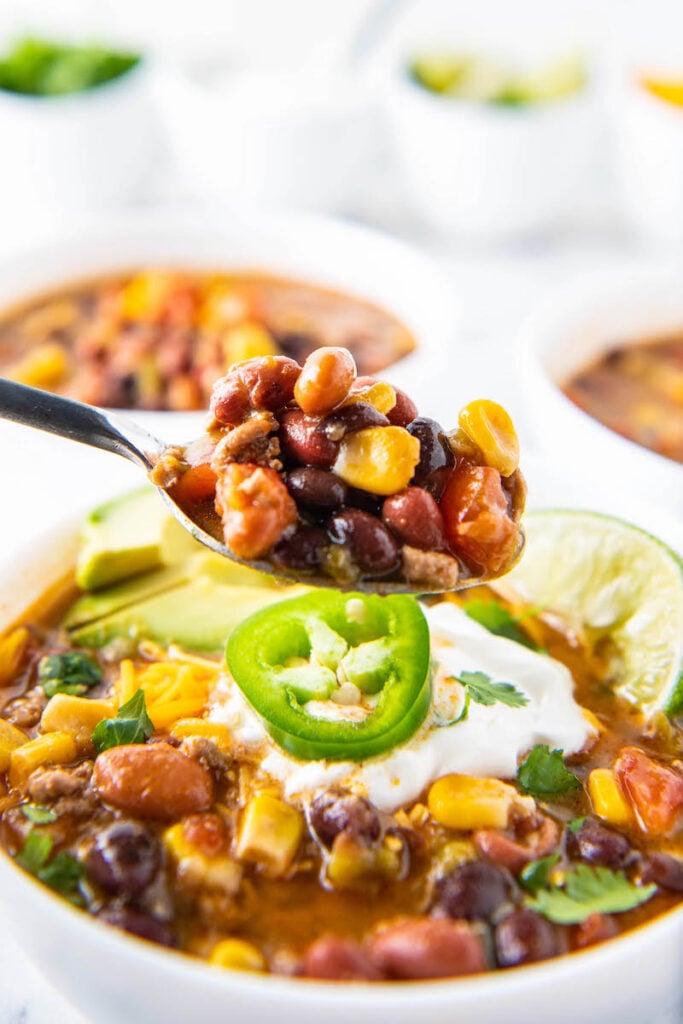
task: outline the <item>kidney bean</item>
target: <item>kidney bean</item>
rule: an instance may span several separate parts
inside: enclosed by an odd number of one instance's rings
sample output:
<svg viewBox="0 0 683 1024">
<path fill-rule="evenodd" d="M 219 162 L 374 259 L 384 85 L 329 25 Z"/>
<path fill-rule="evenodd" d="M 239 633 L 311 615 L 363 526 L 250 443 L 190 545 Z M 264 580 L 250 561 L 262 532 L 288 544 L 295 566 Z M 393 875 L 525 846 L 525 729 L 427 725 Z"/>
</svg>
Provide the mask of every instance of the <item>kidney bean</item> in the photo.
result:
<svg viewBox="0 0 683 1024">
<path fill-rule="evenodd" d="M 160 820 L 170 820 L 208 809 L 213 801 L 213 782 L 210 774 L 204 767 L 167 743 L 161 742 L 148 745 L 124 745 L 110 748 L 97 757 L 93 773 L 93 786 L 102 800 L 133 815 Z"/>
<path fill-rule="evenodd" d="M 239 558 L 250 560 L 264 556 L 297 521 L 298 515 L 296 505 L 276 470 L 251 463 L 228 463 L 218 477 L 216 493 L 216 506 L 221 515 L 225 542 Z"/>
<path fill-rule="evenodd" d="M 97 915 L 99 919 L 143 939 L 168 947 L 173 947 L 177 945 L 177 939 L 173 928 L 170 923 L 162 921 L 145 911 L 129 906 L 121 906 L 113 904 L 100 911 Z"/>
<path fill-rule="evenodd" d="M 387 415 L 391 424 L 406 427 L 418 417 L 419 413 L 417 407 L 411 398 L 401 390 L 394 387 L 396 395 L 396 405 L 391 409 Z"/>
<path fill-rule="evenodd" d="M 210 412 L 219 424 L 234 427 L 243 422 L 251 407 L 249 392 L 244 382 L 234 374 L 230 374 L 216 381 L 213 387 L 210 400 Z"/>
<path fill-rule="evenodd" d="M 131 898 L 141 894 L 153 880 L 161 864 L 161 845 L 157 837 L 145 827 L 137 822 L 121 820 L 114 823 L 97 833 L 95 840 L 85 856 L 85 868 L 89 878 L 107 892 Z"/>
<path fill-rule="evenodd" d="M 443 918 L 415 917 L 399 920 L 380 929 L 370 940 L 370 954 L 375 964 L 390 978 L 411 980 L 447 977 L 480 973 L 488 969 L 482 937 L 470 926 L 462 922 L 453 922 Z"/>
<path fill-rule="evenodd" d="M 327 437 L 336 442 L 348 434 L 359 430 L 377 426 L 388 426 L 390 422 L 389 418 L 368 403 L 360 402 L 355 402 L 338 410 L 325 418 L 320 427 Z"/>
<path fill-rule="evenodd" d="M 654 883 L 663 888 L 683 893 L 683 859 L 661 852 L 656 852 L 648 855 L 645 859 L 642 872 L 642 880 L 646 883 Z"/>
<path fill-rule="evenodd" d="M 266 356 L 247 360 L 236 365 L 227 376 L 234 373 L 247 387 L 253 408 L 276 412 L 290 403 L 294 397 L 296 384 L 302 371 L 298 363 L 285 356 Z"/>
<path fill-rule="evenodd" d="M 316 527 L 308 525 L 300 525 L 293 535 L 277 544 L 272 553 L 272 562 L 281 568 L 299 571 L 316 571 L 322 563 L 324 552 L 329 545 L 329 539 L 324 531 Z"/>
<path fill-rule="evenodd" d="M 387 528 L 373 516 L 359 509 L 347 508 L 332 516 L 328 523 L 328 533 L 335 542 L 348 544 L 355 562 L 363 572 L 374 574 L 385 574 L 396 568 L 400 560 L 399 546 Z"/>
<path fill-rule="evenodd" d="M 528 908 L 511 911 L 495 928 L 494 937 L 496 951 L 499 967 L 512 967 L 543 960 L 551 958 L 559 953 L 559 946 L 554 928 L 543 916 Z"/>
<path fill-rule="evenodd" d="M 623 867 L 632 857 L 632 849 L 627 839 L 622 835 L 606 827 L 593 818 L 587 818 L 577 832 L 567 831 L 567 848 L 570 855 L 577 856 L 591 864 L 615 868 Z"/>
<path fill-rule="evenodd" d="M 351 939 L 332 935 L 319 937 L 305 951 L 302 963 L 301 973 L 306 977 L 330 980 L 364 981 L 380 980 L 382 976 L 380 971 L 359 944 Z"/>
<path fill-rule="evenodd" d="M 437 886 L 437 905 L 451 917 L 472 920 L 482 920 L 489 919 L 501 905 L 510 900 L 512 893 L 512 883 L 507 873 L 496 866 L 482 861 L 470 861 L 457 866 L 440 880 Z"/>
<path fill-rule="evenodd" d="M 347 492 L 347 486 L 344 481 L 333 473 L 314 467 L 301 467 L 291 471 L 287 478 L 287 485 L 289 492 L 298 504 L 302 504 L 309 507 L 330 510 L 338 508 L 345 503 Z"/>
<path fill-rule="evenodd" d="M 316 797 L 312 802 L 309 809 L 309 822 L 315 834 L 324 846 L 331 847 L 336 836 L 342 832 L 354 837 L 376 843 L 380 836 L 381 828 L 378 812 L 366 798 L 349 793 L 329 791 Z"/>
<path fill-rule="evenodd" d="M 572 937 L 575 948 L 581 949 L 606 940 L 618 934 L 619 929 L 613 917 L 599 913 L 594 913 L 572 929 Z"/>
<path fill-rule="evenodd" d="M 309 415 L 326 415 L 346 398 L 356 375 L 356 366 L 352 355 L 347 349 L 332 347 L 323 347 L 316 350 L 306 359 L 294 389 L 294 396 L 300 408 Z"/>
<path fill-rule="evenodd" d="M 445 545 L 445 540 L 442 515 L 432 495 L 422 488 L 410 486 L 397 494 L 389 497 L 383 502 L 382 515 L 384 520 L 402 542 L 424 550 L 441 550 Z"/>
<path fill-rule="evenodd" d="M 449 471 L 454 464 L 455 459 L 444 432 L 440 425 L 432 419 L 425 417 L 418 417 L 409 422 L 406 429 L 420 441 L 420 460 L 415 470 L 412 482 L 416 485 L 428 489 L 438 501 L 446 484 Z"/>
<path fill-rule="evenodd" d="M 330 468 L 337 458 L 339 445 L 328 438 L 320 426 L 320 420 L 306 416 L 301 410 L 293 409 L 284 412 L 280 418 L 280 442 L 284 456 L 299 463 L 320 468 Z"/>
<path fill-rule="evenodd" d="M 502 487 L 500 473 L 491 467 L 462 464 L 451 472 L 439 506 L 443 515 L 446 538 L 453 551 L 478 573 L 487 574 L 498 573 L 514 559 L 521 542 L 520 532 L 509 515 L 507 499 Z"/>
<path fill-rule="evenodd" d="M 501 831 L 494 829 L 480 829 L 474 832 L 473 841 L 478 851 L 489 860 L 516 874 L 529 862 L 547 856 L 555 851 L 559 843 L 560 829 L 557 823 L 550 817 L 544 817 L 540 826 L 527 836 L 524 843 L 511 838 Z"/>
</svg>

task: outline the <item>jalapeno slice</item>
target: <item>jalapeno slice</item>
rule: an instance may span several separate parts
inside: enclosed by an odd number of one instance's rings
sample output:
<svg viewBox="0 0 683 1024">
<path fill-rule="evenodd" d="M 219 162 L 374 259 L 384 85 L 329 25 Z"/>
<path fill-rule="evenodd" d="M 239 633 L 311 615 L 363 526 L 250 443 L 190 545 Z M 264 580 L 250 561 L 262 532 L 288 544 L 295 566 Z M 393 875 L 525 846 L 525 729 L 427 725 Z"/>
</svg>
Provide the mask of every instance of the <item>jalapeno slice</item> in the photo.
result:
<svg viewBox="0 0 683 1024">
<path fill-rule="evenodd" d="M 424 720 L 431 702 L 429 630 L 419 602 L 408 596 L 381 596 L 327 591 L 312 593 L 269 606 L 244 621 L 231 633 L 226 652 L 228 668 L 244 695 L 263 720 L 270 735 L 287 752 L 303 760 L 360 761 L 383 753 L 408 739 Z M 335 716 L 332 701 L 326 711 L 318 702 L 330 700 L 344 683 L 353 683 L 361 694 L 357 721 Z M 315 715 L 306 709 L 310 701 L 316 701 Z"/>
</svg>

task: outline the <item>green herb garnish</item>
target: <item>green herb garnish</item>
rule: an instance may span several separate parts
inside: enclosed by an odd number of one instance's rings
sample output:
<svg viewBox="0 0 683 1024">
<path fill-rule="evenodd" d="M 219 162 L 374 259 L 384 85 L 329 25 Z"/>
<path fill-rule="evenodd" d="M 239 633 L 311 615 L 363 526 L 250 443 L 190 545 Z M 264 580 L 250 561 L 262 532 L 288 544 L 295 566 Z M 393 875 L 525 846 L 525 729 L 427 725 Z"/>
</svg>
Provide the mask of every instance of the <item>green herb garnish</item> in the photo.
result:
<svg viewBox="0 0 683 1024">
<path fill-rule="evenodd" d="M 552 796 L 562 795 L 582 787 L 577 777 L 566 769 L 562 750 L 556 749 L 551 751 L 547 745 L 535 745 L 518 769 L 518 782 L 524 792 L 541 799 Z"/>
<path fill-rule="evenodd" d="M 51 860 L 49 859 L 53 848 L 53 841 L 51 837 L 34 830 L 27 836 L 23 847 L 14 859 L 18 864 L 56 892 L 75 903 L 82 904 L 82 899 L 78 891 L 83 872 L 82 865 L 74 856 L 65 851 L 60 852 Z"/>
<path fill-rule="evenodd" d="M 25 804 L 21 806 L 22 813 L 32 823 L 38 825 L 43 825 L 52 823 L 57 820 L 57 814 L 52 809 L 32 804 Z"/>
<path fill-rule="evenodd" d="M 28 835 L 22 848 L 15 858 L 16 862 L 29 873 L 36 875 L 45 865 L 52 851 L 53 841 L 50 836 L 32 830 Z"/>
<path fill-rule="evenodd" d="M 141 58 L 139 54 L 116 51 L 97 45 L 69 45 L 31 37 L 16 41 L 0 60 L 0 89 L 21 94 L 37 96 L 54 96 L 82 92 L 117 78 L 137 65 Z"/>
<path fill-rule="evenodd" d="M 560 859 L 559 853 L 551 855 L 529 863 L 524 867 L 519 876 L 519 881 L 524 888 L 531 893 L 535 894 L 541 889 L 545 888 L 548 884 L 549 878 L 552 871 Z"/>
<path fill-rule="evenodd" d="M 466 670 L 454 678 L 465 687 L 469 698 L 479 704 L 486 706 L 491 706 L 497 703 L 501 703 L 509 707 L 518 708 L 529 704 L 529 698 L 512 684 L 507 682 L 495 682 L 485 673 L 480 671 L 472 672 Z"/>
<path fill-rule="evenodd" d="M 111 719 L 104 719 L 97 724 L 92 737 L 97 755 L 112 747 L 122 745 L 143 743 L 153 735 L 154 726 L 147 712 L 144 692 L 139 688 L 128 701 L 120 707 L 116 717 Z"/>
<path fill-rule="evenodd" d="M 527 635 L 520 625 L 521 618 L 515 616 L 499 602 L 492 600 L 471 599 L 463 604 L 463 609 L 470 618 L 477 622 L 493 634 L 509 639 L 535 651 L 542 649 Z"/>
<path fill-rule="evenodd" d="M 639 886 L 629 881 L 622 872 L 616 872 L 604 867 L 593 868 L 580 864 L 566 875 L 563 885 L 539 890 L 534 899 L 528 899 L 525 904 L 542 914 L 551 921 L 558 924 L 575 924 L 583 922 L 594 913 L 606 914 L 623 912 L 633 909 L 650 899 L 658 889 L 654 884 Z"/>
<path fill-rule="evenodd" d="M 90 689 L 102 681 L 102 671 L 97 661 L 88 654 L 81 652 L 71 652 L 67 653 L 48 655 L 42 658 L 38 667 L 38 682 L 42 687 L 46 696 L 50 698 L 59 693 L 82 696 Z"/>
<path fill-rule="evenodd" d="M 574 819 L 567 825 L 568 830 L 573 834 L 577 834 L 580 830 L 587 819 L 585 815 Z"/>
</svg>

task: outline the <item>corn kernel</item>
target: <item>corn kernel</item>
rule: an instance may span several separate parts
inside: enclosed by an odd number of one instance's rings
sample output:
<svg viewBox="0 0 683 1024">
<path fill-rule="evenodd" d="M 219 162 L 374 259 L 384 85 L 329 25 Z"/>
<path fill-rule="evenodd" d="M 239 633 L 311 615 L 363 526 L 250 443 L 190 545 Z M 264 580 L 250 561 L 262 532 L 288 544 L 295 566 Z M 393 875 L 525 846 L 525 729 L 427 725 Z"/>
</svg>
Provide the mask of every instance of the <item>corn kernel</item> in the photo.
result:
<svg viewBox="0 0 683 1024">
<path fill-rule="evenodd" d="M 113 718 L 115 711 L 112 702 L 85 698 L 66 694 L 57 694 L 50 699 L 43 712 L 41 719 L 41 728 L 44 733 L 62 732 L 71 736 L 79 748 L 90 743 L 95 726 L 104 718 Z"/>
<path fill-rule="evenodd" d="M 284 875 L 290 867 L 299 846 L 304 831 L 302 815 L 297 809 L 268 793 L 262 792 L 253 797 L 245 807 L 237 841 L 237 856 L 242 859 L 261 863 L 272 877 Z"/>
<path fill-rule="evenodd" d="M 19 627 L 8 634 L 0 640 L 0 687 L 4 686 L 11 682 L 21 666 L 24 655 L 28 647 L 30 636 L 29 630 L 24 627 Z"/>
<path fill-rule="evenodd" d="M 68 372 L 69 366 L 66 349 L 61 345 L 55 342 L 40 345 L 30 351 L 19 361 L 11 366 L 7 371 L 7 376 L 11 379 L 24 384 L 40 388 L 48 388 L 62 382 Z"/>
<path fill-rule="evenodd" d="M 463 864 L 477 859 L 477 852 L 473 843 L 468 840 L 454 840 L 447 843 L 439 852 L 436 859 L 440 873 L 446 874 L 455 868 Z"/>
<path fill-rule="evenodd" d="M 227 368 L 234 363 L 253 358 L 267 356 L 278 355 L 279 349 L 269 332 L 261 325 L 255 322 L 248 321 L 229 328 L 225 333 L 222 339 L 222 346 Z"/>
<path fill-rule="evenodd" d="M 4 719 L 0 718 L 0 772 L 5 772 L 9 766 L 11 753 L 19 747 L 29 742 L 28 737 L 20 730 L 12 725 Z"/>
<path fill-rule="evenodd" d="M 251 304 L 247 292 L 238 288 L 228 280 L 218 278 L 210 283 L 206 289 L 196 317 L 197 325 L 210 330 L 218 330 L 230 325 L 238 325 L 249 317 Z"/>
<path fill-rule="evenodd" d="M 428 796 L 428 806 L 433 818 L 440 824 L 453 829 L 470 830 L 481 828 L 503 828 L 507 826 L 510 811 L 517 797 L 514 788 L 496 779 L 470 777 L 464 775 L 453 774 L 442 777 L 431 786 Z"/>
<path fill-rule="evenodd" d="M 507 411 L 497 403 L 490 400 L 483 399 L 471 402 L 460 411 L 458 421 L 460 427 L 482 452 L 487 465 L 496 469 L 505 477 L 511 475 L 517 468 L 519 461 L 519 443 L 513 423 Z"/>
<path fill-rule="evenodd" d="M 218 967 L 256 972 L 265 970 L 266 964 L 265 959 L 257 947 L 247 941 L 231 938 L 219 942 L 213 949 L 208 959 L 210 963 Z"/>
<path fill-rule="evenodd" d="M 169 298 L 177 283 L 177 276 L 171 272 L 156 270 L 152 270 L 138 273 L 125 285 L 120 298 L 120 313 L 123 318 L 138 321 L 153 322 L 159 319 L 164 311 Z"/>
<path fill-rule="evenodd" d="M 77 753 L 76 745 L 73 739 L 69 734 L 62 732 L 54 732 L 41 735 L 10 752 L 9 780 L 12 787 L 18 787 L 31 775 L 34 770 L 43 765 L 63 764 L 75 760 Z"/>
<path fill-rule="evenodd" d="M 396 406 L 396 392 L 391 385 L 383 381 L 377 381 L 371 385 L 353 390 L 343 403 L 344 406 L 355 403 L 362 402 L 371 405 L 379 412 L 385 415 Z"/>
<path fill-rule="evenodd" d="M 613 772 L 609 769 L 594 769 L 590 774 L 588 780 L 588 790 L 594 812 L 601 818 L 615 825 L 625 825 L 632 822 L 632 815 L 629 805 Z"/>
<path fill-rule="evenodd" d="M 200 736 L 212 740 L 221 751 L 228 753 L 233 747 L 231 730 L 224 724 L 199 718 L 184 718 L 176 721 L 171 730 L 171 735 L 180 739 L 192 736 Z"/>
<path fill-rule="evenodd" d="M 176 866 L 180 879 L 191 884 L 217 889 L 233 894 L 238 891 L 242 874 L 239 864 L 225 853 L 214 856 L 209 856 L 189 841 L 181 821 L 167 829 L 163 835 L 163 841 L 169 858 Z"/>
<path fill-rule="evenodd" d="M 345 437 L 341 443 L 338 457 L 334 465 L 334 472 L 350 485 L 380 495 L 391 495 L 405 488 L 410 481 L 420 457 L 420 441 L 401 426 L 373 427 L 357 431 Z"/>
</svg>

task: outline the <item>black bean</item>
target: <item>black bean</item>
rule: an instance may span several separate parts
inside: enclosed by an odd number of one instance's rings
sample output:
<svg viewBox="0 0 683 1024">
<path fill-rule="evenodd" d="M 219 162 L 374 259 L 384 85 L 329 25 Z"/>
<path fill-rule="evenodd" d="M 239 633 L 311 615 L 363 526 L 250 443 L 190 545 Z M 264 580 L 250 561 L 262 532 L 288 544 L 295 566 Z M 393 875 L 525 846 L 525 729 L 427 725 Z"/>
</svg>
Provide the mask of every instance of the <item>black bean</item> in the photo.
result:
<svg viewBox="0 0 683 1024">
<path fill-rule="evenodd" d="M 381 518 L 383 503 L 384 499 L 367 491 L 362 490 L 357 488 L 349 487 L 347 491 L 346 505 L 354 508 L 358 508 L 378 518 Z"/>
<path fill-rule="evenodd" d="M 328 523 L 328 532 L 334 542 L 348 544 L 353 558 L 361 571 L 370 574 L 385 574 L 398 567 L 400 559 L 400 550 L 396 541 L 388 529 L 374 516 L 359 509 L 346 508 L 332 516 Z"/>
<path fill-rule="evenodd" d="M 438 502 L 445 487 L 449 469 L 454 465 L 455 458 L 442 427 L 435 421 L 426 417 L 417 417 L 405 428 L 420 441 L 420 458 L 411 482 L 429 491 Z"/>
<path fill-rule="evenodd" d="M 338 834 L 344 832 L 354 837 L 374 842 L 379 839 L 381 827 L 378 813 L 371 803 L 363 797 L 348 793 L 329 791 L 315 798 L 309 807 L 309 820 L 311 828 L 321 843 L 329 848 Z"/>
<path fill-rule="evenodd" d="M 355 402 L 336 411 L 326 417 L 321 424 L 320 428 L 330 440 L 338 442 L 346 435 L 360 430 L 378 426 L 388 426 L 390 422 L 388 417 L 380 412 L 370 404 L 362 402 Z"/>
<path fill-rule="evenodd" d="M 324 531 L 313 526 L 307 525 L 300 525 L 296 532 L 289 538 L 279 543 L 272 552 L 272 561 L 281 568 L 299 571 L 315 571 L 320 567 L 325 549 L 329 546 L 329 539 Z"/>
<path fill-rule="evenodd" d="M 500 967 L 511 967 L 551 958 L 559 953 L 558 942 L 554 927 L 544 917 L 529 908 L 515 910 L 505 917 L 495 928 L 495 945 L 498 962 Z"/>
<path fill-rule="evenodd" d="M 441 879 L 437 887 L 437 905 L 452 917 L 470 920 L 483 920 L 491 918 L 502 904 L 510 900 L 512 893 L 512 884 L 508 874 L 495 865 L 482 861 L 471 861 L 458 866 Z"/>
<path fill-rule="evenodd" d="M 89 878 L 107 892 L 129 898 L 140 895 L 155 877 L 161 862 L 161 845 L 156 835 L 140 824 L 130 821 L 117 821 L 98 833 L 85 858 L 85 866 Z"/>
<path fill-rule="evenodd" d="M 347 486 L 344 481 L 333 473 L 322 469 L 311 467 L 300 467 L 293 470 L 288 474 L 287 481 L 288 490 L 297 503 L 313 508 L 325 509 L 330 511 L 340 507 L 345 503 L 347 492 Z"/>
<path fill-rule="evenodd" d="M 591 864 L 616 868 L 624 866 L 632 857 L 632 849 L 627 839 L 618 833 L 606 827 L 593 818 L 587 818 L 576 832 L 569 830 L 567 834 L 567 848 L 570 855 L 578 857 Z"/>
<path fill-rule="evenodd" d="M 642 872 L 642 880 L 646 883 L 654 883 L 663 888 L 678 892 L 683 892 L 683 859 L 659 852 L 649 854 L 645 860 Z"/>
<path fill-rule="evenodd" d="M 112 904 L 99 912 L 97 917 L 116 927 L 146 940 L 168 947 L 177 946 L 177 939 L 173 927 L 168 923 L 160 920 L 149 913 L 134 907 Z"/>
</svg>

